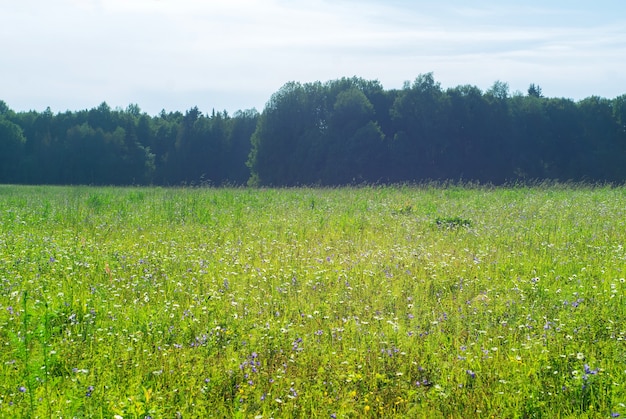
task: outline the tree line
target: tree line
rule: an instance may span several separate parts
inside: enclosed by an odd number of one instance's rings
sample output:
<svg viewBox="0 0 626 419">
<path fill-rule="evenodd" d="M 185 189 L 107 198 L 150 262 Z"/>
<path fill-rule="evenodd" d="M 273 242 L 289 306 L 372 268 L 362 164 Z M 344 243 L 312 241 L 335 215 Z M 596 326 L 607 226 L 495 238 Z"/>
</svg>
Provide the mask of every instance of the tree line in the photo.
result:
<svg viewBox="0 0 626 419">
<path fill-rule="evenodd" d="M 255 129 L 259 115 L 255 110 L 237 112 L 232 117 L 226 112 L 214 112 L 210 115 L 204 114 L 196 107 L 184 112 L 163 112 L 153 117 L 141 112 L 137 105 L 130 105 L 125 109 L 112 109 L 105 103 L 89 110 L 53 114 L 49 108 L 40 113 L 34 111 L 15 113 L 0 101 L 0 183 L 126 185 L 234 184 L 246 184 L 251 174 L 246 164 L 250 150 L 250 138 Z"/>
<path fill-rule="evenodd" d="M 157 116 L 148 116 L 135 104 L 123 109 L 112 109 L 105 103 L 89 110 L 53 114 L 49 108 L 42 112 L 14 112 L 0 100 L 0 183 L 125 185 L 136 184 L 174 185 L 187 184 L 280 186 L 416 182 L 428 180 L 474 181 L 493 184 L 545 180 L 623 183 L 626 179 L 626 94 L 611 100 L 594 96 L 576 102 L 568 98 L 545 98 L 539 86 L 531 84 L 526 92 L 511 93 L 507 84 L 497 81 L 487 92 L 469 84 L 445 89 L 427 72 L 399 89 L 385 90 L 379 82 L 355 77 L 315 83 L 287 83 L 271 97 L 261 115 L 255 110 L 239 111 L 230 117 L 226 111 L 204 114 L 196 106 L 184 113 L 163 111 Z"/>
</svg>

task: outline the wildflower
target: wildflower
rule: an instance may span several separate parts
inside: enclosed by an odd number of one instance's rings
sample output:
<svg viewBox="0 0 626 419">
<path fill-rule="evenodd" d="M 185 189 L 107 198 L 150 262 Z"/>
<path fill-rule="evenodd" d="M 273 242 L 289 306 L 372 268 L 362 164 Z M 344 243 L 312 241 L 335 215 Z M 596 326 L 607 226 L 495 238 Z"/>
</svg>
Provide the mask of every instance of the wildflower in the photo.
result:
<svg viewBox="0 0 626 419">
<path fill-rule="evenodd" d="M 599 369 L 597 368 L 592 370 L 587 363 L 586 365 L 585 363 L 584 368 L 585 374 L 596 375 L 599 371 Z"/>
<path fill-rule="evenodd" d="M 297 338 L 292 344 L 292 350 L 297 351 L 301 351 L 304 349 L 299 346 L 302 342 L 302 338 Z"/>
<path fill-rule="evenodd" d="M 471 378 L 474 379 L 476 377 L 476 373 L 474 371 L 467 369 L 469 370 L 466 370 L 467 375 Z"/>
<path fill-rule="evenodd" d="M 25 393 L 27 391 L 26 387 L 22 386 L 21 387 L 20 385 L 19 390 L 21 393 Z"/>
</svg>

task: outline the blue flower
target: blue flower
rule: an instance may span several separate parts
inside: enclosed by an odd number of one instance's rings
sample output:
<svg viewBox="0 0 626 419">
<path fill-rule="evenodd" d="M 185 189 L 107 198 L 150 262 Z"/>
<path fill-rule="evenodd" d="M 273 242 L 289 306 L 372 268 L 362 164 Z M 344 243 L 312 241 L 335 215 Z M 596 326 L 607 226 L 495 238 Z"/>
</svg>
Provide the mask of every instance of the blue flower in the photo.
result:
<svg viewBox="0 0 626 419">
<path fill-rule="evenodd" d="M 592 370 L 587 363 L 586 365 L 585 363 L 584 368 L 585 374 L 587 374 L 596 375 L 599 371 L 599 369 L 597 368 Z"/>
</svg>

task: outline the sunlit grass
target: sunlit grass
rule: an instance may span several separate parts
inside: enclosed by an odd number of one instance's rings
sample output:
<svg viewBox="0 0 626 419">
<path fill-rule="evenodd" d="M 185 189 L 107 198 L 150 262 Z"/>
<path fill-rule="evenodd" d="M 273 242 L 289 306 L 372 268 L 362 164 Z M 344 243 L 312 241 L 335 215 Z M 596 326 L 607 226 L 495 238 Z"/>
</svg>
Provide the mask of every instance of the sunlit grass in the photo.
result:
<svg viewBox="0 0 626 419">
<path fill-rule="evenodd" d="M 373 187 L 334 189 L 215 189 L 0 187 L 0 417 L 217 417 L 609 417 L 626 413 L 626 332 L 625 283 L 626 189 L 605 187 L 539 186 L 533 188 L 425 187 Z"/>
</svg>

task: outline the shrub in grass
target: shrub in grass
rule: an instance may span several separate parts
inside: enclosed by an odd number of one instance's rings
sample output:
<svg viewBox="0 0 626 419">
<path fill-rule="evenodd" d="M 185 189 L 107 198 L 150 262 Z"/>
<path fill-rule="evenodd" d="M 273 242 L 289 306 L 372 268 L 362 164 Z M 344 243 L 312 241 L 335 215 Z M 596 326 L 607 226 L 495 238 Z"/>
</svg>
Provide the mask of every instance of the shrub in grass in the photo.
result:
<svg viewBox="0 0 626 419">
<path fill-rule="evenodd" d="M 436 225 L 440 227 L 451 228 L 466 227 L 470 227 L 472 224 L 470 220 L 466 219 L 457 216 L 455 217 L 438 217 L 435 221 Z"/>
</svg>

